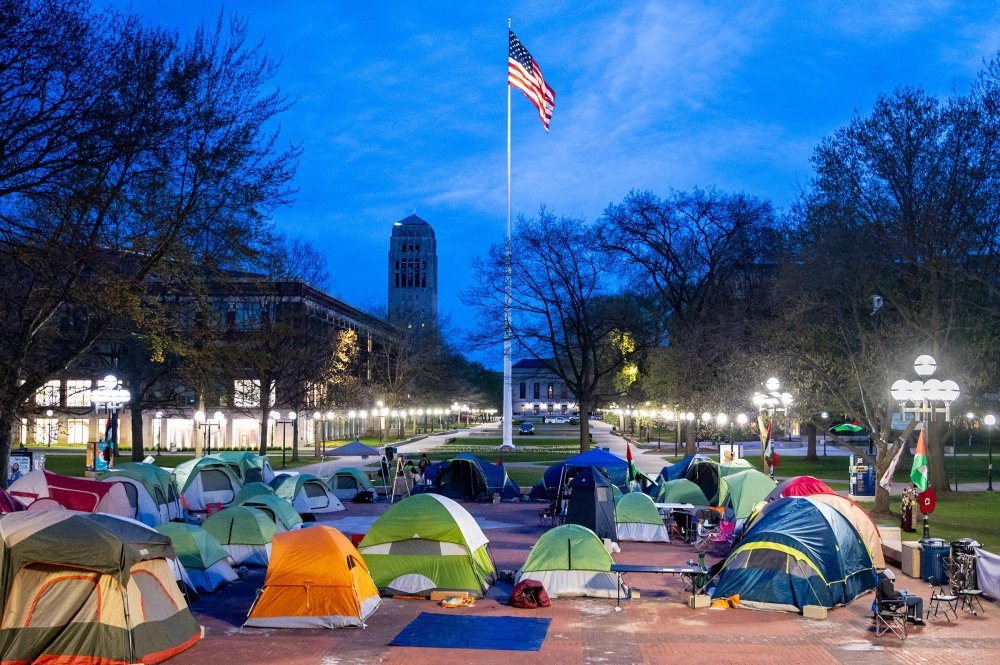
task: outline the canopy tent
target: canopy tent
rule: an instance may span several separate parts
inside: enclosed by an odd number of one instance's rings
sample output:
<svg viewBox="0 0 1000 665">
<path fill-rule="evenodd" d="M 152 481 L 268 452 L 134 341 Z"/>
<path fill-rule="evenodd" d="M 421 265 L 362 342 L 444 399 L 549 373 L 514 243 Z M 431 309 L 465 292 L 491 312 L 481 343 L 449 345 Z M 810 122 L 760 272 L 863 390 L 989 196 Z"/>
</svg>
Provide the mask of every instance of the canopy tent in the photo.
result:
<svg viewBox="0 0 1000 665">
<path fill-rule="evenodd" d="M 64 476 L 43 470 L 36 470 L 22 476 L 8 487 L 9 494 L 30 508 L 35 502 L 50 504 L 54 503 L 66 509 L 85 512 L 99 512 L 126 517 L 132 517 L 132 511 L 125 488 L 117 483 L 105 483 L 94 480 Z"/>
<path fill-rule="evenodd" d="M 436 589 L 465 590 L 478 597 L 483 597 L 495 578 L 495 570 L 486 548 L 488 540 L 474 519 L 461 505 L 442 495 L 427 493 L 410 496 L 393 505 L 376 520 L 361 542 L 358 549 L 368 566 L 375 584 L 384 592 L 423 593 Z"/>
<path fill-rule="evenodd" d="M 325 452 L 323 457 L 345 457 L 349 456 L 365 458 L 370 457 L 380 457 L 381 453 L 379 449 L 373 448 L 356 440 Z"/>
<path fill-rule="evenodd" d="M 278 496 L 290 502 L 293 508 L 300 514 L 321 514 L 342 511 L 346 509 L 344 505 L 321 479 L 311 474 L 300 474 L 294 475 L 282 474 L 277 476 L 271 481 L 271 485 Z"/>
<path fill-rule="evenodd" d="M 184 462 L 176 467 L 171 475 L 174 484 L 188 510 L 197 511 L 206 511 L 209 504 L 230 505 L 241 488 L 241 484 L 231 465 L 213 457 L 203 457 Z"/>
<path fill-rule="evenodd" d="M 585 526 L 602 538 L 617 540 L 615 521 L 615 505 L 612 481 L 597 467 L 589 466 L 579 471 L 568 484 L 568 504 L 565 516 L 565 523 Z"/>
<path fill-rule="evenodd" d="M 719 504 L 733 508 L 737 520 L 749 518 L 753 511 L 754 507 L 765 501 L 770 491 L 774 489 L 775 483 L 769 476 L 754 469 L 751 469 L 723 477 L 720 481 L 720 495 L 724 498 Z"/>
<path fill-rule="evenodd" d="M 4 514 L 21 511 L 25 510 L 26 506 L 10 495 L 4 488 L 0 487 L 0 514 Z"/>
<path fill-rule="evenodd" d="M 474 455 L 467 453 L 462 453 L 444 462 L 430 466 L 426 471 L 425 480 L 431 491 L 459 501 L 489 501 L 495 493 L 503 500 L 517 500 L 520 496 L 520 489 L 508 476 L 503 466 L 492 464 Z"/>
<path fill-rule="evenodd" d="M 603 449 L 593 449 L 587 452 L 577 455 L 547 468 L 540 483 L 533 487 L 529 496 L 534 499 L 556 500 L 568 481 L 583 469 L 593 466 L 600 469 L 623 494 L 630 491 L 629 465 L 628 461 Z M 645 488 L 656 481 L 647 474 L 633 466 L 633 477 Z"/>
<path fill-rule="evenodd" d="M 192 586 L 198 593 L 211 593 L 223 585 L 237 580 L 238 576 L 232 567 L 230 555 L 215 538 L 199 526 L 185 523 L 172 522 L 156 526 L 157 531 L 169 537 L 175 554 L 186 571 Z"/>
<path fill-rule="evenodd" d="M 277 496 L 275 490 L 268 484 L 260 482 L 252 482 L 244 485 L 236 495 L 232 503 L 234 505 L 239 505 L 248 499 L 264 494 L 265 495 Z"/>
<path fill-rule="evenodd" d="M 669 536 L 659 512 L 650 497 L 642 493 L 632 492 L 623 495 L 615 506 L 615 517 L 617 537 L 621 541 L 669 542 Z"/>
<path fill-rule="evenodd" d="M 875 573 L 871 557 L 860 535 L 844 515 L 826 503 L 793 497 L 778 500 L 771 505 L 749 527 L 724 562 L 712 597 L 723 598 L 739 594 L 741 607 L 790 611 L 801 611 L 806 604 L 832 607 L 847 603 L 875 586 Z"/>
<path fill-rule="evenodd" d="M 580 525 L 566 524 L 550 529 L 540 537 L 530 552 L 524 564 L 517 572 L 515 583 L 528 579 L 540 581 L 551 598 L 583 596 L 605 598 L 618 597 L 619 593 L 617 576 L 609 571 L 614 562 L 600 538 L 592 531 Z"/>
<path fill-rule="evenodd" d="M 133 520 L 102 514 L 92 514 L 66 510 L 50 512 L 21 512 L 4 516 L 0 523 L 0 596 L 5 600 L 0 629 L 0 651 L 3 663 L 158 663 L 194 645 L 200 637 L 200 629 L 179 590 L 167 560 L 173 553 L 169 538 Z"/>
<path fill-rule="evenodd" d="M 289 531 L 301 528 L 303 524 L 303 520 L 299 513 L 295 510 L 289 501 L 274 494 L 260 493 L 233 504 L 252 507 L 262 511 L 276 524 L 279 532 Z"/>
<path fill-rule="evenodd" d="M 808 496 L 818 494 L 836 494 L 826 483 L 811 476 L 805 475 L 786 479 L 777 485 L 768 495 L 767 500 L 772 501 L 781 498 L 791 496 Z"/>
<path fill-rule="evenodd" d="M 268 483 L 274 478 L 275 473 L 267 457 L 248 452 L 232 451 L 222 451 L 209 456 L 229 465 L 236 472 L 241 484 L 256 482 Z"/>
<path fill-rule="evenodd" d="M 132 517 L 150 526 L 160 524 L 185 517 L 179 494 L 171 481 L 170 473 L 154 464 L 130 462 L 124 462 L 101 474 L 100 479 L 105 482 L 118 482 L 123 483 L 133 513 Z"/>
<path fill-rule="evenodd" d="M 333 472 L 326 480 L 327 485 L 342 502 L 351 501 L 361 492 L 370 492 L 373 497 L 375 493 L 375 489 L 365 472 L 356 468 L 342 468 Z"/>
<path fill-rule="evenodd" d="M 219 542 L 237 564 L 260 566 L 267 566 L 270 556 L 272 538 L 277 531 L 277 525 L 263 511 L 247 506 L 233 506 L 211 515 L 203 522 L 202 527 Z"/>
<path fill-rule="evenodd" d="M 245 625 L 251 627 L 282 628 L 334 628 L 350 626 L 364 626 L 367 619 L 382 603 L 364 560 L 348 539 L 337 529 L 323 524 L 299 531 L 276 534 L 273 543 L 273 549 L 263 588 L 250 611 Z"/>
<path fill-rule="evenodd" d="M 659 491 L 656 497 L 656 502 L 661 503 L 688 503 L 697 506 L 706 506 L 710 504 L 699 486 L 685 477 L 660 483 Z"/>
</svg>

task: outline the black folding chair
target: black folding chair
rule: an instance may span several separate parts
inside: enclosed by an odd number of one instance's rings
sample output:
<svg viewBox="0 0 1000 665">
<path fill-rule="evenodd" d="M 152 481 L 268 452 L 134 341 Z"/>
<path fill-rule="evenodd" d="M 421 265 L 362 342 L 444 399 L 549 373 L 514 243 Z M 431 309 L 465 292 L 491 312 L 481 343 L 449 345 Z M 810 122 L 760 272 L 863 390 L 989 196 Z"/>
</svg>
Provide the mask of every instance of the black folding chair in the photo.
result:
<svg viewBox="0 0 1000 665">
<path fill-rule="evenodd" d="M 907 638 L 907 609 L 903 600 L 895 599 L 886 599 L 876 604 L 875 623 L 876 636 L 882 636 L 890 631 L 902 640 Z"/>
<path fill-rule="evenodd" d="M 936 577 L 930 577 L 928 581 L 931 588 L 931 593 L 925 617 L 930 618 L 932 609 L 935 618 L 942 609 L 949 622 L 952 620 L 948 617 L 948 612 L 951 611 L 957 621 L 957 610 L 959 601 L 959 597 L 953 593 L 945 593 L 941 584 L 937 582 Z"/>
<path fill-rule="evenodd" d="M 973 615 L 985 611 L 980 598 L 984 592 L 980 589 L 970 588 L 969 580 L 963 571 L 957 571 L 953 580 L 953 590 L 958 599 L 958 607 L 967 611 Z"/>
</svg>

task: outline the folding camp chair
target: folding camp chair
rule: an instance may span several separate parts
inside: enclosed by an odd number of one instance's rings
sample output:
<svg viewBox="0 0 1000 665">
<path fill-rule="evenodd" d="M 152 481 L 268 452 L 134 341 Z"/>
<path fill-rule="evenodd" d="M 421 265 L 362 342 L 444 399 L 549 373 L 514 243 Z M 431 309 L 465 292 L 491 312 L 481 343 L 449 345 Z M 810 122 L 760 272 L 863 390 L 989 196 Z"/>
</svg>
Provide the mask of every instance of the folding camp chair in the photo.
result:
<svg viewBox="0 0 1000 665">
<path fill-rule="evenodd" d="M 931 593 L 925 617 L 930 618 L 932 608 L 936 617 L 942 608 L 946 619 L 951 620 L 948 616 L 949 609 L 957 621 L 957 610 L 959 598 L 953 593 L 945 594 L 942 584 L 938 583 L 935 577 L 930 577 L 928 581 L 931 588 Z"/>
<path fill-rule="evenodd" d="M 710 509 L 700 509 L 694 514 L 697 521 L 696 531 L 697 537 L 695 544 L 697 551 L 708 551 L 711 539 L 719 534 L 719 530 L 720 516 L 718 512 Z"/>
<path fill-rule="evenodd" d="M 733 521 L 726 521 L 724 520 L 719 522 L 717 533 L 709 537 L 708 542 L 707 553 L 716 556 L 723 557 L 727 556 L 730 551 L 735 540 L 735 533 L 736 523 Z"/>
<path fill-rule="evenodd" d="M 876 636 L 881 636 L 890 631 L 902 640 L 907 638 L 907 609 L 904 601 L 897 599 L 886 599 L 876 603 L 876 610 L 874 615 Z"/>
</svg>

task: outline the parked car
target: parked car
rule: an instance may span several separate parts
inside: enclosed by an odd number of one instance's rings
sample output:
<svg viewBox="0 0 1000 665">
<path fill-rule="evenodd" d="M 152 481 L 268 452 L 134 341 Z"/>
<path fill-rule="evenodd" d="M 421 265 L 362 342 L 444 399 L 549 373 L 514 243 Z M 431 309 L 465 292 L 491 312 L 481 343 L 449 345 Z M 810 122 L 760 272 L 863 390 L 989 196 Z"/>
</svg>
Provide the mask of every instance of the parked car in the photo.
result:
<svg viewBox="0 0 1000 665">
<path fill-rule="evenodd" d="M 566 424 L 570 422 L 570 420 L 568 417 L 560 416 L 546 416 L 543 421 L 547 423 L 558 424 Z"/>
<path fill-rule="evenodd" d="M 528 422 L 520 424 L 519 430 L 519 434 L 524 435 L 534 435 L 534 428 L 532 424 Z"/>
</svg>

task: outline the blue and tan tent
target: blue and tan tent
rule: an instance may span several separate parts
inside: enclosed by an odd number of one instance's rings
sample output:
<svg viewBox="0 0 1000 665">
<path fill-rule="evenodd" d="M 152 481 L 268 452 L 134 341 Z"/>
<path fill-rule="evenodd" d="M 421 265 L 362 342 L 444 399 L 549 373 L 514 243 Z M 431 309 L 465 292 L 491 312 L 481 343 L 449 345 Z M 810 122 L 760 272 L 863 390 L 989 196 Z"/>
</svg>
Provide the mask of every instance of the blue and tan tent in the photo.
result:
<svg viewBox="0 0 1000 665">
<path fill-rule="evenodd" d="M 724 598 L 739 594 L 741 607 L 799 612 L 807 605 L 830 607 L 847 604 L 859 595 L 875 587 L 875 571 L 871 556 L 860 534 L 846 517 L 829 504 L 804 498 L 785 498 L 774 502 L 751 524 L 726 559 L 718 575 L 713 597 Z"/>
</svg>

